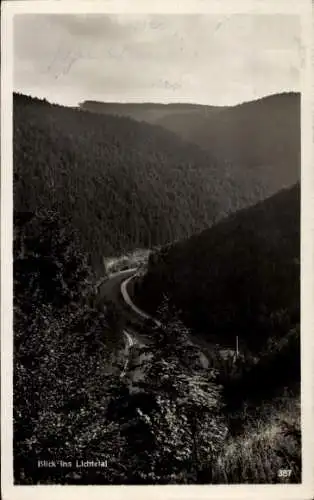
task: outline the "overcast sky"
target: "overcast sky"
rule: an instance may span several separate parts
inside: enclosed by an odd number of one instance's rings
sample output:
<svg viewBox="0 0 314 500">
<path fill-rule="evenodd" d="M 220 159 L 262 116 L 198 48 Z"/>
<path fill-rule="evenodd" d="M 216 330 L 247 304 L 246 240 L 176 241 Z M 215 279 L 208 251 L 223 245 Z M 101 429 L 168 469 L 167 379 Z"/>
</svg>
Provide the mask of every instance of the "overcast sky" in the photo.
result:
<svg viewBox="0 0 314 500">
<path fill-rule="evenodd" d="M 29 15 L 17 15 L 14 19 L 14 90 L 68 105 L 74 105 L 81 101 L 89 99 L 108 101 L 149 101 L 164 102 L 179 101 L 218 105 L 233 104 L 284 91 L 300 90 L 300 19 L 295 15 L 245 15 L 241 14 L 229 16 L 207 15 L 76 15 Z"/>
</svg>

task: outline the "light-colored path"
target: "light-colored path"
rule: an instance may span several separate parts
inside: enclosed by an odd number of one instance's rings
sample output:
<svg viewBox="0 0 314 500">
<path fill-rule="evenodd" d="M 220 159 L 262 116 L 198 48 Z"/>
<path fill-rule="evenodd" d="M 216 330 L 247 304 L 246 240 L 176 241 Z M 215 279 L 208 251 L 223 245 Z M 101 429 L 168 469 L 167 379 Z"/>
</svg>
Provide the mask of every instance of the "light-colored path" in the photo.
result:
<svg viewBox="0 0 314 500">
<path fill-rule="evenodd" d="M 150 345 L 151 339 L 143 332 L 143 328 L 145 321 L 149 320 L 159 327 L 162 326 L 162 323 L 135 305 L 128 292 L 128 285 L 137 275 L 138 270 L 134 268 L 115 273 L 105 280 L 99 287 L 100 296 L 105 299 L 110 300 L 119 305 L 123 317 L 126 323 L 123 329 L 123 333 L 125 340 L 125 360 L 124 367 L 121 373 L 121 378 L 127 374 L 131 350 L 137 345 Z M 203 352 L 200 357 L 202 365 L 207 368 L 209 362 Z"/>
<path fill-rule="evenodd" d="M 126 303 L 133 311 L 135 313 L 142 318 L 147 320 L 148 319 L 155 323 L 158 327 L 162 326 L 162 323 L 139 308 L 135 305 L 130 296 L 127 289 L 127 286 L 130 282 L 136 275 L 136 273 L 121 282 L 121 293 L 123 298 Z M 204 353 L 200 352 L 200 361 L 203 367 L 206 368 L 208 367 L 208 360 Z"/>
<path fill-rule="evenodd" d="M 161 322 L 160 322 L 156 319 L 145 312 L 136 306 L 130 297 L 127 288 L 127 286 L 130 282 L 137 275 L 135 274 L 134 274 L 121 283 L 121 293 L 127 305 L 138 315 L 142 318 L 148 320 L 146 319 L 153 321 L 157 326 L 161 326 Z"/>
<path fill-rule="evenodd" d="M 129 361 L 129 357 L 130 349 L 134 346 L 136 342 L 135 341 L 131 335 L 127 330 L 123 330 L 123 334 L 124 334 L 126 340 L 125 353 L 125 362 L 124 367 L 120 375 L 120 376 L 122 379 L 125 375 L 127 371 Z"/>
</svg>

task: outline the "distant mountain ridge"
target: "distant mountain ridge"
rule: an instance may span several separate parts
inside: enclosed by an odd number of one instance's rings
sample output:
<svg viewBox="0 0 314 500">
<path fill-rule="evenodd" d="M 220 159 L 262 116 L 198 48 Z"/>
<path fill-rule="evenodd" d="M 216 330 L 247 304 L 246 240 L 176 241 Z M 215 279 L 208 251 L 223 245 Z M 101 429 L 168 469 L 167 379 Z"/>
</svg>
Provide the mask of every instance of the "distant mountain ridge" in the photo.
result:
<svg viewBox="0 0 314 500">
<path fill-rule="evenodd" d="M 118 103 L 104 103 L 89 101 L 81 103 L 80 108 L 86 111 L 124 116 L 161 126 L 175 133 L 185 140 L 195 144 L 211 153 L 219 162 L 226 161 L 246 172 L 253 169 L 258 177 L 263 177 L 265 183 L 273 188 L 272 193 L 292 185 L 300 179 L 300 151 L 301 143 L 300 120 L 300 93 L 293 92 L 279 93 L 233 106 L 210 106 L 194 104 Z"/>
<path fill-rule="evenodd" d="M 122 102 L 107 101 L 85 100 L 79 103 L 77 107 L 82 110 L 107 114 L 111 114 L 119 116 L 128 116 L 134 119 L 139 119 L 144 121 L 148 121 L 152 123 L 158 123 L 161 118 L 173 113 L 200 113 L 207 116 L 213 113 L 223 112 L 227 110 L 231 111 L 241 107 L 255 104 L 260 102 L 269 101 L 276 99 L 297 98 L 301 95 L 296 92 L 285 92 L 278 94 L 274 94 L 249 101 L 245 101 L 234 105 L 212 105 L 195 103 L 175 102 L 164 103 L 152 102 L 132 102 L 128 101 Z M 156 117 L 150 114 L 156 111 Z"/>
<path fill-rule="evenodd" d="M 192 113 L 190 114 L 199 113 L 206 114 L 217 111 L 218 111 L 224 107 L 209 106 L 200 104 L 180 103 L 153 103 L 148 102 L 138 103 L 127 102 L 123 103 L 115 102 L 106 102 L 87 100 L 80 103 L 78 107 L 82 110 L 104 114 L 110 114 L 118 116 L 127 116 L 139 121 L 146 121 L 152 124 L 158 124 L 158 122 L 170 114 Z"/>
</svg>

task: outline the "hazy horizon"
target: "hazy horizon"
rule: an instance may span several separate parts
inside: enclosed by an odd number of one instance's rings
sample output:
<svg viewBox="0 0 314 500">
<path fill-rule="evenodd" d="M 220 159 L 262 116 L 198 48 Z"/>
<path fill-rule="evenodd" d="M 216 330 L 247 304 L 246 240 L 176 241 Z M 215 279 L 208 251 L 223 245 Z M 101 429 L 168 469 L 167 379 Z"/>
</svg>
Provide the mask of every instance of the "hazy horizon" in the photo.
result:
<svg viewBox="0 0 314 500">
<path fill-rule="evenodd" d="M 300 91 L 300 20 L 298 16 L 281 14 L 271 15 L 236 14 L 227 16 L 211 15 L 123 15 L 21 14 L 14 17 L 14 91 L 44 99 L 50 102 L 68 106 L 77 106 L 80 102 L 87 101 L 137 103 L 184 103 L 214 106 L 231 106 L 251 101 L 274 94 Z"/>
<path fill-rule="evenodd" d="M 288 90 L 284 90 L 281 92 L 277 92 L 272 94 L 268 94 L 257 97 L 250 100 L 240 101 L 237 103 L 230 105 L 218 105 L 199 103 L 200 102 L 174 101 L 165 102 L 159 101 L 131 101 L 133 100 L 125 101 L 110 101 L 95 99 L 84 99 L 76 104 L 67 104 L 55 102 L 51 100 L 44 96 L 38 96 L 14 90 L 14 93 L 22 95 L 35 99 L 44 99 L 51 104 L 58 105 L 66 107 L 79 107 L 81 103 L 88 102 L 95 102 L 103 104 L 119 104 L 123 105 L 138 104 L 145 104 L 170 105 L 194 105 L 198 106 L 221 107 L 234 107 L 243 104 L 254 102 L 259 100 L 268 98 L 280 95 L 291 94 L 300 94 L 300 91 Z"/>
</svg>

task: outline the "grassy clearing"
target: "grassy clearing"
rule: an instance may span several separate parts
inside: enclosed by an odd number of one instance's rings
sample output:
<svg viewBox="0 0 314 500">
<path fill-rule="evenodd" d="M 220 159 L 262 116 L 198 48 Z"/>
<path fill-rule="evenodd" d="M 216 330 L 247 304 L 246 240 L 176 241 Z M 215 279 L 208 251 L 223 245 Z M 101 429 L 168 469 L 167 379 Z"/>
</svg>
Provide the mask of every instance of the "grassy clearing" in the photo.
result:
<svg viewBox="0 0 314 500">
<path fill-rule="evenodd" d="M 253 413 L 246 415 L 246 423 L 244 431 L 240 436 L 230 437 L 212 469 L 212 483 L 219 483 L 297 483 L 301 481 L 301 448 L 300 425 L 300 401 L 296 398 L 284 396 L 262 406 Z M 291 469 L 292 473 L 289 479 L 277 477 L 280 469 Z"/>
</svg>

